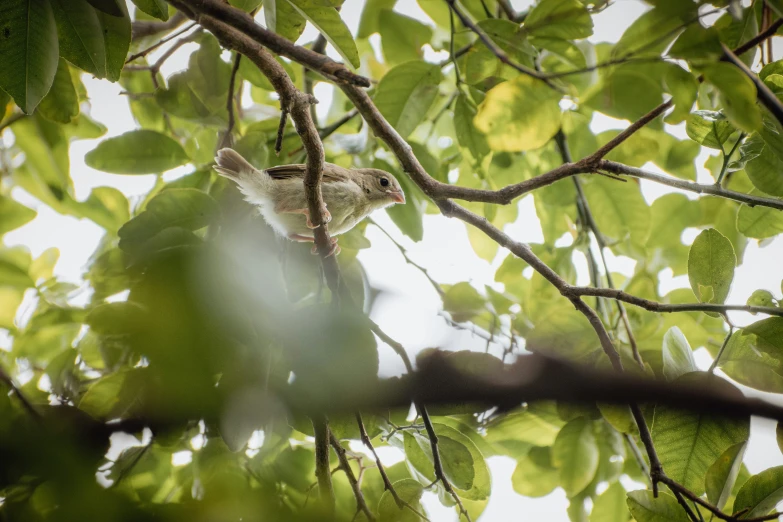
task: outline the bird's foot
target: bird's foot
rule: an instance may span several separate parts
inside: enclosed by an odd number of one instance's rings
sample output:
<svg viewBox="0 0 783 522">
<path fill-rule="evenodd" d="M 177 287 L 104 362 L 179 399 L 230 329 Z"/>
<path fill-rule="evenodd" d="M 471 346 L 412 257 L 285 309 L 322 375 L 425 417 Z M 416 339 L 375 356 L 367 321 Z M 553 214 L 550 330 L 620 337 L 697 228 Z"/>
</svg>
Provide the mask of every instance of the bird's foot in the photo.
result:
<svg viewBox="0 0 783 522">
<path fill-rule="evenodd" d="M 314 238 L 294 233 L 292 233 L 288 235 L 289 239 L 296 242 L 314 242 Z"/>
<path fill-rule="evenodd" d="M 325 204 L 324 204 L 322 208 L 323 224 L 327 224 L 331 221 L 332 217 Z M 303 213 L 305 214 L 307 220 L 306 222 L 306 226 L 311 229 L 317 228 L 322 225 L 314 225 L 311 220 L 309 210 L 304 209 Z"/>
<path fill-rule="evenodd" d="M 341 251 L 340 247 L 337 243 L 337 237 L 331 237 L 330 240 L 331 246 L 329 251 L 326 256 L 327 257 L 334 255 L 339 255 Z M 313 245 L 311 249 L 311 254 L 317 255 L 318 253 L 317 245 Z"/>
</svg>

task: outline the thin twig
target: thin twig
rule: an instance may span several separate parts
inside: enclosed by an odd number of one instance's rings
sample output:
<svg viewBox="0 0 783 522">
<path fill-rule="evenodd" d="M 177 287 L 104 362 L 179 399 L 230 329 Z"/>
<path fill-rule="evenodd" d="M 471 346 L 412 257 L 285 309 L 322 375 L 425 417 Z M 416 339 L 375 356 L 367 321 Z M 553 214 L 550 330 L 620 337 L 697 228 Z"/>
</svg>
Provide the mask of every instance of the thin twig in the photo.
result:
<svg viewBox="0 0 783 522">
<path fill-rule="evenodd" d="M 281 112 L 276 137 L 274 149 L 276 155 L 280 156 L 279 155 L 282 149 L 282 146 L 285 128 L 287 123 L 288 111 L 286 107 L 281 107 Z"/>
<path fill-rule="evenodd" d="M 728 333 L 725 337 L 723 342 L 714 360 L 708 369 L 708 373 L 712 374 L 717 367 L 722 356 L 734 332 L 734 325 L 730 324 Z"/>
<path fill-rule="evenodd" d="M 376 517 L 368 507 L 358 481 L 353 472 L 346 456 L 346 451 L 334 435 L 330 432 L 330 442 L 337 455 L 340 466 L 347 478 L 353 492 L 357 505 L 357 511 L 364 513 L 367 519 L 371 522 L 375 521 Z"/>
<path fill-rule="evenodd" d="M 464 25 L 474 32 L 489 50 L 503 63 L 511 67 L 521 73 L 545 82 L 551 88 L 559 92 L 563 92 L 562 88 L 556 85 L 539 72 L 533 69 L 518 63 L 511 59 L 504 50 L 497 45 L 482 28 L 472 20 L 468 14 L 464 12 L 457 4 L 456 0 L 446 0 L 451 10 L 460 20 Z"/>
<path fill-rule="evenodd" d="M 193 23 L 187 25 L 185 28 L 162 39 L 158 42 L 143 50 L 137 53 L 132 55 L 127 59 L 125 63 L 126 65 L 137 59 L 145 56 L 159 47 L 164 44 L 180 36 L 195 27 L 197 25 L 194 21 Z"/>
<path fill-rule="evenodd" d="M 219 148 L 229 147 L 233 145 L 232 133 L 235 126 L 235 112 L 234 107 L 236 103 L 236 97 L 235 86 L 237 74 L 238 73 L 242 56 L 240 53 L 236 53 L 232 69 L 230 78 L 226 105 L 228 117 L 227 125 L 220 143 Z"/>
<path fill-rule="evenodd" d="M 728 154 L 724 153 L 722 166 L 718 177 L 715 183 L 716 185 L 721 186 L 722 182 L 727 171 L 732 156 L 739 146 L 746 135 L 746 133 L 742 132 L 739 135 L 737 140 Z"/>
</svg>

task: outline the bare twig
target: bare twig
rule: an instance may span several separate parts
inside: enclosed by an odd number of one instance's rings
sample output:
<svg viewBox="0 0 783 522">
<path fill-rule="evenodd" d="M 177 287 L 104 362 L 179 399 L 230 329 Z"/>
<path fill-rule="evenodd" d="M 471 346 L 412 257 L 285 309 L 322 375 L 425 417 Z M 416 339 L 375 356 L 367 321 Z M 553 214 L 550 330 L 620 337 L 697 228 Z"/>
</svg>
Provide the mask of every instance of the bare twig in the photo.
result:
<svg viewBox="0 0 783 522">
<path fill-rule="evenodd" d="M 723 342 L 714 360 L 708 369 L 708 373 L 713 373 L 715 369 L 716 369 L 723 354 L 734 332 L 734 328 L 733 324 L 729 324 L 729 331 L 725 337 Z"/>
<path fill-rule="evenodd" d="M 229 147 L 233 145 L 232 133 L 235 126 L 235 114 L 236 94 L 235 89 L 236 79 L 239 68 L 242 55 L 236 52 L 229 82 L 229 86 L 226 104 L 228 119 L 227 126 L 220 141 L 219 148 Z"/>
<path fill-rule="evenodd" d="M 281 151 L 288 115 L 288 111 L 286 107 L 282 106 L 281 111 L 276 137 L 274 149 L 276 155 L 279 155 Z"/>
<path fill-rule="evenodd" d="M 367 519 L 371 522 L 375 521 L 376 517 L 368 507 L 358 481 L 351 468 L 346 455 L 346 451 L 334 435 L 330 432 L 330 442 L 337 455 L 340 466 L 347 478 L 352 490 L 357 503 L 357 511 L 364 513 Z"/>
<path fill-rule="evenodd" d="M 166 37 L 145 49 L 137 53 L 132 55 L 127 59 L 125 63 L 126 65 L 137 59 L 145 56 L 159 47 L 164 44 L 180 36 L 188 31 L 197 25 L 194 21 L 181 30 Z"/>
</svg>

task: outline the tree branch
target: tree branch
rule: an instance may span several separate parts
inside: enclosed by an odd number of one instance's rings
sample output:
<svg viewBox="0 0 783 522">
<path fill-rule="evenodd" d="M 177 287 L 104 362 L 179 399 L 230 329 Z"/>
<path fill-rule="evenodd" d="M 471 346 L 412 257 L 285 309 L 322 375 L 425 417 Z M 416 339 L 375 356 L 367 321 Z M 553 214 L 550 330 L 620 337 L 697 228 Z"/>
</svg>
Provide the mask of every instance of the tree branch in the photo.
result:
<svg viewBox="0 0 783 522">
<path fill-rule="evenodd" d="M 459 7 L 456 0 L 446 0 L 452 12 L 459 18 L 462 23 L 478 36 L 490 52 L 496 56 L 501 62 L 511 67 L 521 73 L 545 82 L 549 87 L 560 92 L 564 92 L 562 88 L 556 85 L 544 75 L 535 70 L 518 63 L 511 59 L 489 36 L 484 30 L 471 20 L 470 16 Z"/>
<path fill-rule="evenodd" d="M 773 115 L 777 119 L 779 123 L 783 124 L 783 104 L 771 90 L 756 74 L 749 70 L 747 66 L 729 49 L 722 43 L 723 53 L 722 60 L 732 64 L 743 72 L 752 81 L 756 88 L 758 98 L 761 102 Z"/>
<path fill-rule="evenodd" d="M 365 87 L 370 87 L 371 83 L 369 79 L 351 72 L 346 66 L 331 59 L 324 55 L 301 46 L 296 45 L 283 37 L 258 25 L 252 17 L 243 11 L 218 0 L 168 0 L 178 8 L 190 12 L 190 16 L 197 13 L 209 15 L 216 20 L 245 34 L 274 53 L 288 58 L 318 72 L 334 82 L 343 83 Z"/>
<path fill-rule="evenodd" d="M 177 12 L 166 21 L 134 21 L 132 24 L 132 40 L 138 40 L 142 38 L 173 30 L 184 22 L 187 18 L 183 13 Z"/>
<path fill-rule="evenodd" d="M 377 519 L 368 507 L 363 494 L 359 483 L 352 470 L 346 456 L 346 451 L 334 435 L 330 432 L 330 442 L 337 455 L 340 466 L 347 478 L 352 490 L 357 503 L 357 512 L 364 513 L 368 521 L 373 522 Z"/>
<path fill-rule="evenodd" d="M 316 413 L 311 418 L 314 431 L 315 447 L 315 473 L 319 489 L 320 496 L 324 506 L 330 515 L 334 512 L 335 504 L 335 498 L 331 478 L 329 446 L 331 435 L 326 418 L 321 414 Z"/>
</svg>

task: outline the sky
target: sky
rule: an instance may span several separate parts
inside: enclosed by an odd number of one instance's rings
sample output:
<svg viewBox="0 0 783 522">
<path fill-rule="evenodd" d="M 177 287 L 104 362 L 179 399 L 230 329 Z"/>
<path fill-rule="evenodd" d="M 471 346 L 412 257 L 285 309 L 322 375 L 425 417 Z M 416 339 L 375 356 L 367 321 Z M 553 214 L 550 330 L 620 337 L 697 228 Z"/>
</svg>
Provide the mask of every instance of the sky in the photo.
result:
<svg viewBox="0 0 783 522">
<path fill-rule="evenodd" d="M 373 317 L 386 332 L 404 345 L 411 355 L 425 347 L 439 346 L 449 349 L 483 349 L 485 341 L 468 332 L 450 328 L 440 315 L 442 308 L 440 298 L 420 271 L 406 263 L 396 246 L 376 226 L 370 225 L 366 234 L 373 246 L 360 252 L 359 257 L 373 286 L 385 290 L 373 308 Z M 399 243 L 405 247 L 411 259 L 426 268 L 434 279 L 446 285 L 468 280 L 479 288 L 486 284 L 494 285 L 494 272 L 506 252 L 502 250 L 493 263 L 487 263 L 473 252 L 462 222 L 437 215 L 425 215 L 424 239 L 416 244 L 401 234 L 384 212 L 377 212 L 371 217 Z M 13 194 L 19 201 L 38 211 L 38 216 L 30 223 L 4 236 L 3 243 L 8 246 L 24 245 L 36 256 L 50 247 L 57 247 L 61 254 L 54 273 L 62 279 L 82 284 L 81 274 L 104 231 L 88 220 L 59 215 L 16 187 Z M 541 499 L 527 499 L 513 492 L 510 479 L 515 463 L 507 457 L 493 457 L 488 460 L 493 480 L 493 491 L 483 519 L 496 521 L 515 520 L 524 512 L 530 520 L 567 521 L 565 495 L 560 489 Z M 783 237 L 761 248 L 754 239 L 748 244 L 743 265 L 737 268 L 728 303 L 743 303 L 753 291 L 783 278 Z M 132 203 L 153 187 L 155 176 L 120 176 L 97 171 L 85 166 L 84 155 L 101 140 L 74 142 L 71 147 L 71 172 L 77 199 L 85 199 L 94 186 L 112 186 L 122 190 Z M 90 97 L 92 116 L 109 127 L 106 137 L 118 135 L 136 127 L 119 85 L 82 75 Z M 611 7 L 594 17 L 595 34 L 590 41 L 617 41 L 626 26 L 649 7 L 638 0 L 616 0 Z M 774 422 L 753 419 L 750 444 L 744 460 L 752 473 L 783 462 L 774 438 Z M 532 202 L 532 195 L 519 201 L 519 219 L 504 228 L 515 240 L 542 243 L 543 237 Z M 434 522 L 457 520 L 453 509 L 442 507 L 434 494 L 425 494 L 424 503 Z M 165 63 L 161 72 L 165 76 L 186 68 L 189 54 L 195 50 L 195 43 L 184 46 Z M 398 357 L 389 349 L 380 347 L 381 376 L 401 374 L 404 369 Z M 340 14 L 355 35 L 363 0 L 347 0 Z M 319 82 L 314 93 L 321 103 L 316 106 L 321 119 L 325 118 L 331 96 L 331 86 Z M 598 114 L 592 123 L 594 132 L 624 128 L 628 123 Z M 394 10 L 430 23 L 414 0 L 399 0 Z M 642 192 L 648 203 L 673 190 L 642 179 Z M 632 259 L 613 257 L 609 252 L 610 270 L 630 275 L 635 267 Z M 661 274 L 661 293 L 680 287 L 688 287 L 687 276 L 673 278 L 665 272 Z M 392 448 L 381 448 L 381 457 L 388 465 L 402 459 L 401 452 Z M 697 159 L 698 181 L 708 183 L 713 180 L 702 166 L 709 153 L 705 152 Z M 585 258 L 575 258 L 580 285 L 589 283 Z M 711 361 L 705 349 L 695 352 L 696 363 L 704 370 Z M 757 319 L 747 313 L 731 314 L 736 325 L 745 325 Z M 164 173 L 164 179 L 170 180 L 189 172 L 188 166 Z M 318 32 L 309 24 L 299 42 L 311 41 Z M 517 10 L 527 9 L 533 0 L 511 0 Z M 685 138 L 684 125 L 668 128 L 676 137 Z M 74 304 L 84 304 L 89 296 L 84 292 L 74 295 Z M 695 230 L 686 230 L 683 238 L 687 244 L 699 233 Z M 430 49 L 424 56 L 438 62 L 444 58 Z M 774 48 L 776 56 L 783 56 L 783 42 L 776 42 Z M 8 339 L 0 339 L 0 347 L 7 346 Z M 327 49 L 330 55 L 340 59 L 333 49 Z M 151 55 L 153 61 L 165 49 Z M 644 167 L 656 171 L 657 167 L 651 164 Z M 769 288 L 778 298 L 779 289 Z M 7 131 L 4 140 L 12 139 Z"/>
</svg>

